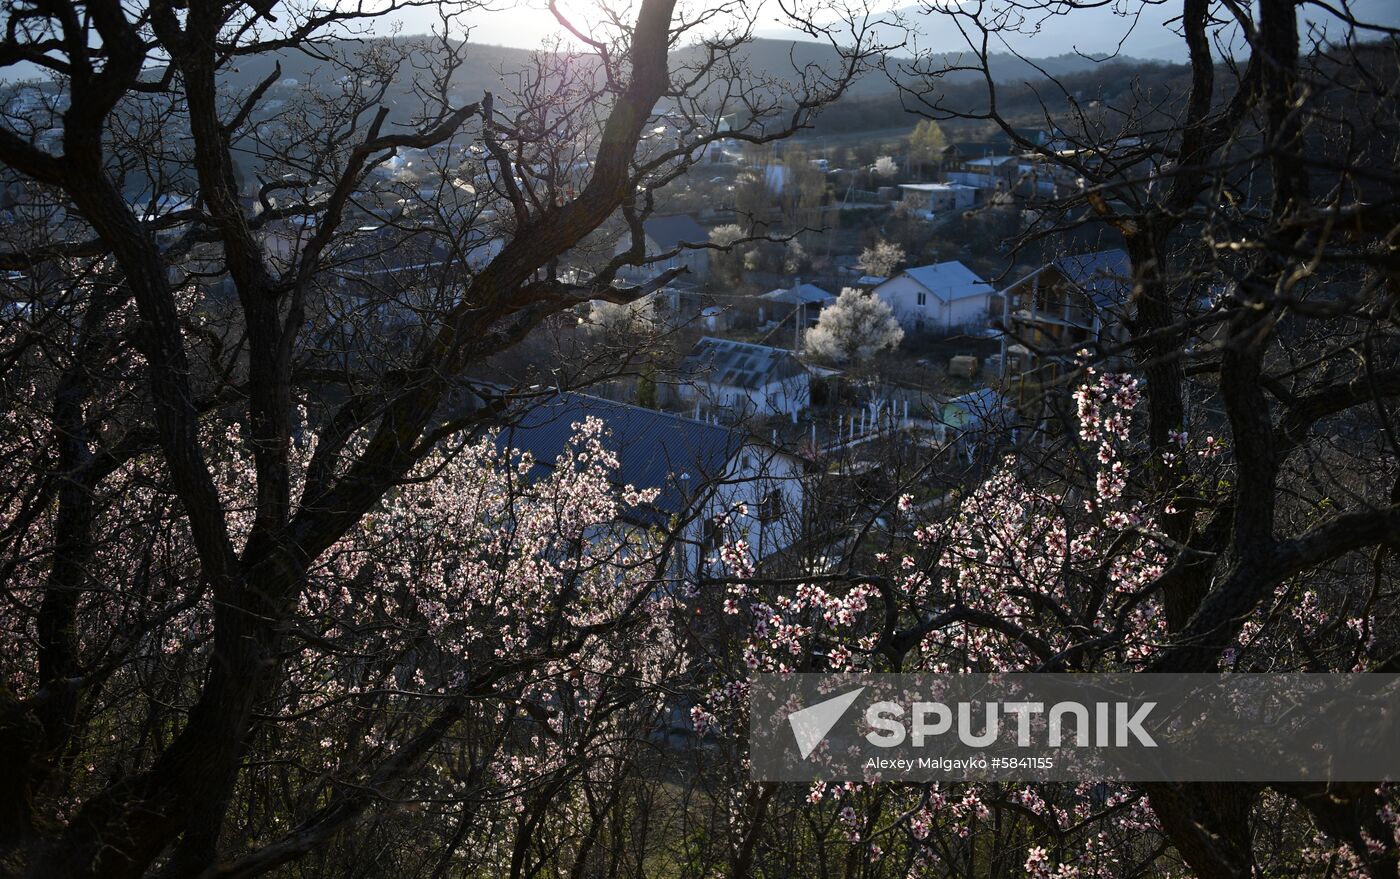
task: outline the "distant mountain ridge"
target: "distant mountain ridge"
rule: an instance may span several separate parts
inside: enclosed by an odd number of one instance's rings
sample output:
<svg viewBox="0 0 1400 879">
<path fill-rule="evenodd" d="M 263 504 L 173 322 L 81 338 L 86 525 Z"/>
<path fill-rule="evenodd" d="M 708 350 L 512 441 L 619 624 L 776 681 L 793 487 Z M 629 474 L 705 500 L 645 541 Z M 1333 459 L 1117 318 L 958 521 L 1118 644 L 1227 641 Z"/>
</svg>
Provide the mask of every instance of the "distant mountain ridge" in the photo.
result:
<svg viewBox="0 0 1400 879">
<path fill-rule="evenodd" d="M 302 85 L 322 84 L 327 85 L 345 74 L 344 70 L 300 52 L 288 51 L 245 57 L 223 71 L 223 86 L 234 91 L 251 89 L 272 73 L 275 64 L 281 63 L 280 78 Z M 780 79 L 796 77 L 798 68 L 814 64 L 833 71 L 839 69 L 841 57 L 831 46 L 809 40 L 758 38 L 739 49 L 742 59 L 752 71 Z M 458 93 L 473 99 L 488 90 L 498 94 L 509 88 L 513 74 L 528 68 L 534 50 L 499 45 L 472 44 L 453 80 Z M 991 62 L 994 78 L 1000 81 L 1021 81 L 1041 78 L 1041 72 L 1055 76 L 1090 70 L 1104 63 L 1135 63 L 1134 59 L 1120 58 L 1105 62 L 1073 53 L 1025 60 L 1006 53 L 994 53 Z M 884 73 L 872 72 L 858 80 L 850 89 L 851 96 L 885 95 L 894 93 L 894 87 Z M 381 40 L 407 41 L 423 37 L 409 35 L 339 42 L 335 48 L 351 52 L 368 50 Z M 694 46 L 675 50 L 672 64 L 696 60 L 701 50 Z M 975 73 L 954 73 L 950 79 L 973 78 Z M 949 62 L 957 62 L 957 52 L 946 53 Z"/>
<path fill-rule="evenodd" d="M 767 75 L 779 80 L 795 78 L 803 68 L 814 65 L 833 72 L 840 69 L 841 55 L 829 45 L 810 41 L 759 38 L 738 49 L 743 65 L 758 75 Z M 529 68 L 532 50 L 503 46 L 473 44 L 453 79 L 455 92 L 472 100 L 487 90 L 499 95 L 510 87 L 513 74 Z M 224 85 L 234 91 L 252 88 L 273 72 L 275 62 L 281 64 L 281 77 L 301 85 L 329 84 L 346 71 L 298 52 L 288 51 L 260 57 L 248 57 L 224 72 Z M 1104 61 L 1073 54 L 1025 60 L 1003 52 L 991 56 L 992 76 L 1000 81 L 1040 80 L 1045 74 L 1058 76 L 1098 69 L 1104 64 L 1136 64 L 1134 59 L 1120 58 Z M 853 84 L 848 92 L 852 97 L 893 95 L 896 89 L 885 73 L 876 71 L 867 74 Z M 672 52 L 672 66 L 698 61 L 701 48 L 687 47 Z M 353 53 L 357 46 L 367 51 L 375 41 L 366 40 L 361 44 L 345 42 L 339 48 Z M 955 81 L 978 78 L 974 72 L 951 73 L 947 79 Z M 947 53 L 948 62 L 958 62 L 956 53 Z M 384 38 L 407 42 L 415 37 Z"/>
</svg>

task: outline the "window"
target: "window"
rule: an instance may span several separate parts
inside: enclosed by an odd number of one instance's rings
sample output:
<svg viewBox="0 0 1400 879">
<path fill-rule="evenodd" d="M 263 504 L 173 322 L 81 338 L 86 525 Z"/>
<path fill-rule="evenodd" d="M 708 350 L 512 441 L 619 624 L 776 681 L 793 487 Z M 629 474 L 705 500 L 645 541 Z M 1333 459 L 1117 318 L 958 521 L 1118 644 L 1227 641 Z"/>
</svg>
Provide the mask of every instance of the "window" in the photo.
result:
<svg viewBox="0 0 1400 879">
<path fill-rule="evenodd" d="M 779 518 L 782 513 L 782 493 L 777 489 L 773 489 L 767 493 L 760 503 L 759 508 L 759 518 L 761 522 L 770 522 Z"/>
<path fill-rule="evenodd" d="M 927 295 L 925 292 L 919 292 L 917 295 L 917 304 L 921 307 L 926 307 L 927 301 L 926 303 Z"/>
</svg>

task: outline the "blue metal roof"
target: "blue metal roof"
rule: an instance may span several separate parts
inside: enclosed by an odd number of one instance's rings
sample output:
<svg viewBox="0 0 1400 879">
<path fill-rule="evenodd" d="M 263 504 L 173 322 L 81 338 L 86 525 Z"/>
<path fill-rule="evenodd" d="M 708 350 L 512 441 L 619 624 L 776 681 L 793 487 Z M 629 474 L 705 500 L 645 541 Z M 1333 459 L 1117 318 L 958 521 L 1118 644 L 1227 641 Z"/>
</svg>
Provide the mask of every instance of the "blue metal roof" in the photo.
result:
<svg viewBox="0 0 1400 879">
<path fill-rule="evenodd" d="M 643 489 L 660 489 L 647 524 L 663 524 L 668 517 L 684 513 L 696 496 L 706 491 L 712 481 L 725 477 L 728 463 L 743 445 L 743 436 L 735 429 L 661 412 L 575 393 L 565 393 L 528 407 L 513 426 L 502 430 L 499 440 L 503 446 L 532 453 L 537 468 L 550 469 L 576 431 L 574 426 L 590 416 L 601 420 L 609 432 L 605 444 L 618 455 L 617 482 Z"/>
<path fill-rule="evenodd" d="M 1090 297 L 1096 305 L 1106 308 L 1123 304 L 1127 300 L 1132 287 L 1132 266 L 1128 255 L 1123 249 L 1110 249 L 1095 252 L 1062 256 L 1051 264 L 1060 274 Z"/>
</svg>

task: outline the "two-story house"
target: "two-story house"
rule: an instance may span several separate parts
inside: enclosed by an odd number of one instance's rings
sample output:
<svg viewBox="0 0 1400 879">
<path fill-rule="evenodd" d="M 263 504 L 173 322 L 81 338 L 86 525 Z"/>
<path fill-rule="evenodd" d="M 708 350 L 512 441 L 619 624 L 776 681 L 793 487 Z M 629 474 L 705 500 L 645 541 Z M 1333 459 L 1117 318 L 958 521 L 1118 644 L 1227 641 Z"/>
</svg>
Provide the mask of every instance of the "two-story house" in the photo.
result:
<svg viewBox="0 0 1400 879">
<path fill-rule="evenodd" d="M 1131 303 L 1132 269 L 1128 254 L 1120 248 L 1062 256 L 1028 274 L 1002 291 L 1002 376 L 1010 377 L 1021 375 L 1052 379 L 1080 348 L 1107 346 L 1124 338 L 1124 321 Z"/>
<path fill-rule="evenodd" d="M 689 281 L 702 282 L 708 277 L 709 251 L 703 248 L 696 249 L 685 245 L 703 245 L 709 242 L 709 232 L 688 214 L 649 217 L 643 223 L 646 265 L 630 267 L 619 274 L 629 281 L 643 282 L 674 268 L 686 268 Z M 629 231 L 616 243 L 615 254 L 622 254 L 632 246 L 632 237 Z"/>
</svg>

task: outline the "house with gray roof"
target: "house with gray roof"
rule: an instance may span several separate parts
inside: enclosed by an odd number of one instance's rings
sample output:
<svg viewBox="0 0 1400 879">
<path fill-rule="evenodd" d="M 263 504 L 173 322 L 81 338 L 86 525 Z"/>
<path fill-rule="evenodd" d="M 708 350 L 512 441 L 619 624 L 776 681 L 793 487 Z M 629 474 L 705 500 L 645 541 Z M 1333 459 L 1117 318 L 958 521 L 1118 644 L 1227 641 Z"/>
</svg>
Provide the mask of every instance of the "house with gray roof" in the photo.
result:
<svg viewBox="0 0 1400 879">
<path fill-rule="evenodd" d="M 760 306 L 759 319 L 761 323 L 767 320 L 786 321 L 794 311 L 798 311 L 804 323 L 804 328 L 815 325 L 822 309 L 835 302 L 837 297 L 828 291 L 814 284 L 798 282 L 790 287 L 774 289 L 758 297 L 764 302 Z"/>
<path fill-rule="evenodd" d="M 1131 262 L 1125 251 L 1118 248 L 1059 256 L 1001 290 L 1003 339 L 1002 364 L 1003 376 L 1044 372 L 1048 378 L 1059 372 L 1080 348 L 1100 348 L 1125 338 L 1125 321 L 1130 315 L 1133 282 Z"/>
<path fill-rule="evenodd" d="M 985 325 L 995 288 L 960 261 L 952 260 L 934 264 L 909 268 L 876 286 L 873 292 L 891 306 L 895 316 L 907 330 L 919 331 L 936 329 L 948 331 L 955 328 Z"/>
<path fill-rule="evenodd" d="M 780 415 L 794 419 L 811 404 L 810 376 L 806 368 L 790 350 L 763 345 L 704 336 L 681 363 L 677 377 L 677 395 L 683 404 L 696 407 L 699 412 L 719 412 L 730 418 Z"/>
<path fill-rule="evenodd" d="M 626 281 L 643 282 L 674 268 L 684 268 L 689 271 L 685 278 L 696 283 L 704 281 L 708 275 L 709 250 L 689 248 L 685 245 L 701 245 L 709 243 L 709 232 L 689 214 L 650 216 L 643 223 L 646 264 L 638 267 L 632 267 L 620 273 Z M 632 246 L 632 238 L 630 231 L 623 233 L 615 248 L 615 254 L 621 254 Z"/>
<path fill-rule="evenodd" d="M 1008 190 L 1017 176 L 1019 164 L 1018 157 L 1011 155 L 990 155 L 961 162 L 953 170 L 945 170 L 944 175 L 945 182 L 963 185 L 979 190 Z"/>
<path fill-rule="evenodd" d="M 677 575 L 688 577 L 710 563 L 722 538 L 713 519 L 724 514 L 760 560 L 786 548 L 796 539 L 803 502 L 802 461 L 773 448 L 741 429 L 576 393 L 562 393 L 526 405 L 497 437 L 502 446 L 530 454 L 534 461 L 533 475 L 540 476 L 552 468 L 586 419 L 598 419 L 605 429 L 604 444 L 618 456 L 615 484 L 657 490 L 657 497 L 646 506 L 623 511 L 623 524 L 647 530 L 680 528 L 682 539 L 675 567 Z"/>
<path fill-rule="evenodd" d="M 766 301 L 791 305 L 799 305 L 823 307 L 835 301 L 836 296 L 828 291 L 813 284 L 799 282 L 790 287 L 771 290 L 760 297 Z"/>
</svg>

